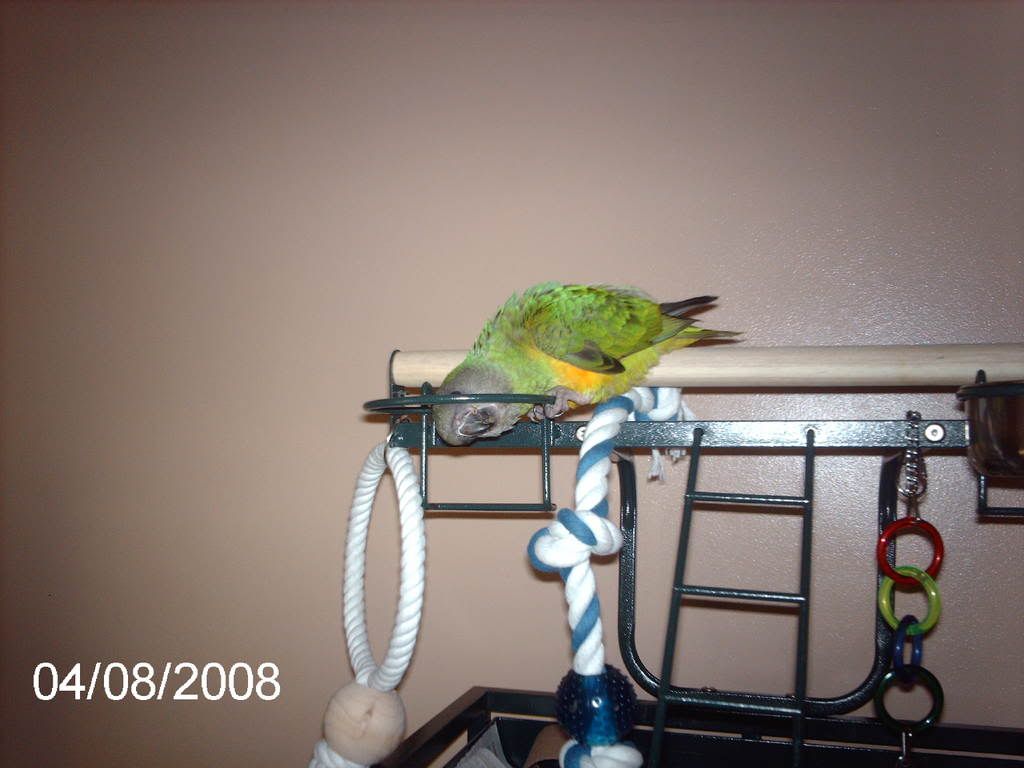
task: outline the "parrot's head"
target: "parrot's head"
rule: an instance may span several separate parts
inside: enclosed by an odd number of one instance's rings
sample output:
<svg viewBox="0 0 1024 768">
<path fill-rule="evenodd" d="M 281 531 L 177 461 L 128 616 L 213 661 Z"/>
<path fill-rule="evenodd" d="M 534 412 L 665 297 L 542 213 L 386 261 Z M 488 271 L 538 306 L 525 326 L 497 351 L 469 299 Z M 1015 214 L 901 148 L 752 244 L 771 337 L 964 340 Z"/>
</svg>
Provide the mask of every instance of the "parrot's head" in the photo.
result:
<svg viewBox="0 0 1024 768">
<path fill-rule="evenodd" d="M 439 405 L 433 408 L 433 417 L 437 431 L 445 442 L 452 446 L 466 445 L 479 438 L 494 437 L 512 428 L 528 407 L 519 403 L 464 402 Z M 512 392 L 508 378 L 497 366 L 481 361 L 466 360 L 451 372 L 438 390 L 438 394 L 495 394 Z"/>
</svg>

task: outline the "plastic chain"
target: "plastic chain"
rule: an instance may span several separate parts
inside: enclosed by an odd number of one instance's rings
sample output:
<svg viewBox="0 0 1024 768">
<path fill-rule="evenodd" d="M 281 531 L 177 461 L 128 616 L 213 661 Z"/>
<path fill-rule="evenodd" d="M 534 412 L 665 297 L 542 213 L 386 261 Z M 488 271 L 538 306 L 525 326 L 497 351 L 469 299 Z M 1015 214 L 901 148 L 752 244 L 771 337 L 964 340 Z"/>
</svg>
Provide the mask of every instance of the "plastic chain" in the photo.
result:
<svg viewBox="0 0 1024 768">
<path fill-rule="evenodd" d="M 911 744 L 913 735 L 931 726 L 938 718 L 944 705 L 944 695 L 938 679 L 921 664 L 923 657 L 923 635 L 935 627 L 941 612 L 941 600 L 935 579 L 944 557 L 944 544 L 936 528 L 916 515 L 916 501 L 923 489 L 920 482 L 925 476 L 915 431 L 908 454 L 908 481 L 913 480 L 912 491 L 899 490 L 907 499 L 912 514 L 888 524 L 879 537 L 876 549 L 876 560 L 883 575 L 877 595 L 879 611 L 887 624 L 896 631 L 892 651 L 892 667 L 878 684 L 874 698 L 878 716 L 885 725 L 901 734 L 901 751 L 897 766 L 911 766 Z M 931 694 L 932 707 L 921 720 L 905 723 L 894 718 L 888 711 L 885 704 L 886 693 L 895 682 L 906 688 L 922 682 Z M 910 565 L 892 567 L 888 561 L 888 548 L 896 536 L 907 531 L 920 531 L 931 540 L 933 551 L 931 562 L 926 570 Z M 920 585 L 927 595 L 928 607 L 926 617 L 921 621 L 909 613 L 897 622 L 893 608 L 893 592 L 896 583 L 906 586 Z M 906 664 L 904 653 L 907 636 L 912 638 L 911 662 Z M 908 413 L 916 430 L 920 415 Z"/>
</svg>

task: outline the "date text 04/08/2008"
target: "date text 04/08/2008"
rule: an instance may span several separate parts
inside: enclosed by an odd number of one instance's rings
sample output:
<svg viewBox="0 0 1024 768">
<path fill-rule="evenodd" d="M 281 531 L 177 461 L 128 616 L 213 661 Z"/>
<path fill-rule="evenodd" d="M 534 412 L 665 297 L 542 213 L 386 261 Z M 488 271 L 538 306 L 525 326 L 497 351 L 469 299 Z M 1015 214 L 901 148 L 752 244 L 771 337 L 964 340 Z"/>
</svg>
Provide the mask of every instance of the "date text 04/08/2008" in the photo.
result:
<svg viewBox="0 0 1024 768">
<path fill-rule="evenodd" d="M 63 676 L 53 662 L 42 662 L 36 665 L 33 677 L 33 687 L 36 698 L 42 701 L 50 701 L 62 694 L 81 700 L 91 701 L 99 695 L 114 702 L 129 699 L 138 701 L 165 700 L 185 701 L 203 699 L 215 702 L 226 697 L 242 702 L 254 697 L 264 701 L 275 701 L 281 694 L 278 666 L 272 662 L 262 662 L 255 667 L 245 662 L 236 662 L 227 667 L 215 661 L 201 666 L 191 662 L 166 662 L 159 668 L 148 662 L 139 662 L 130 666 L 120 662 L 95 662 L 90 670 L 80 662 L 76 663 Z"/>
</svg>

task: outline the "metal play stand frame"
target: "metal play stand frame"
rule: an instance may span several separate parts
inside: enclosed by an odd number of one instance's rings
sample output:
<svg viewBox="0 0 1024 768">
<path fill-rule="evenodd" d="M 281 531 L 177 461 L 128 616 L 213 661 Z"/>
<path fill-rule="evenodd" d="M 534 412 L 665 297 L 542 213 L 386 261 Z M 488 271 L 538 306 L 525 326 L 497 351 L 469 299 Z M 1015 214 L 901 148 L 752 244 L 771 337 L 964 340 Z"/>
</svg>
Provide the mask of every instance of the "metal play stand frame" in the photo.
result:
<svg viewBox="0 0 1024 768">
<path fill-rule="evenodd" d="M 628 672 L 656 701 L 639 703 L 633 740 L 645 755 L 647 766 L 757 765 L 762 766 L 892 766 L 901 737 L 874 718 L 834 718 L 870 701 L 892 658 L 893 633 L 879 615 L 874 626 L 875 657 L 860 686 L 829 699 L 807 696 L 807 678 L 815 460 L 820 453 L 904 451 L 910 419 L 893 420 L 723 421 L 632 422 L 624 424 L 616 438 L 623 546 L 620 554 L 618 628 L 620 646 Z M 774 693 L 687 688 L 670 682 L 682 602 L 685 597 L 788 605 L 797 612 L 796 669 L 792 692 Z M 798 511 L 802 518 L 799 591 L 792 593 L 691 584 L 684 581 L 692 518 L 700 506 L 723 504 Z M 635 641 L 638 508 L 636 474 L 628 453 L 635 448 L 686 448 L 689 462 L 663 656 L 655 665 L 639 657 Z M 429 371 L 413 396 L 407 388 L 422 369 L 396 375 L 397 352 L 390 367 L 390 398 L 366 403 L 367 410 L 391 415 L 391 445 L 420 451 L 420 487 L 425 511 L 535 512 L 551 510 L 550 452 L 579 449 L 585 422 L 522 423 L 498 438 L 473 444 L 482 451 L 534 448 L 541 457 L 540 500 L 534 503 L 448 503 L 428 500 L 430 455 L 443 446 L 433 427 L 430 407 L 453 398 L 432 394 Z M 554 702 L 549 694 L 474 688 L 415 733 L 381 766 L 426 766 L 464 731 L 471 742 L 490 726 L 500 728 L 512 762 L 524 758 L 534 735 L 545 723 L 523 718 L 554 715 Z M 772 451 L 793 453 L 804 461 L 803 493 L 797 496 L 718 492 L 698 488 L 699 471 L 704 454 L 724 449 L 753 453 Z M 1024 766 L 1024 730 L 938 725 L 914 738 L 914 766 Z M 922 373 L 920 379 L 895 381 L 897 386 L 945 386 L 970 380 L 974 370 L 988 366 L 990 379 L 1001 375 L 1024 376 L 1024 345 L 963 345 L 964 358 L 939 381 Z M 964 452 L 971 442 L 967 420 L 922 420 L 923 447 L 932 452 Z M 896 519 L 896 487 L 902 454 L 884 459 L 880 473 L 878 515 L 879 534 Z M 836 386 L 834 379 L 807 377 L 806 368 L 798 386 Z M 874 386 L 893 386 L 893 378 L 872 371 Z M 1001 516 L 1024 515 L 1022 508 L 1002 507 L 992 511 Z M 722 386 L 721 379 L 710 384 L 698 375 L 680 383 Z M 544 402 L 544 398 L 510 395 L 517 401 Z M 895 544 L 888 542 L 888 564 L 895 563 Z M 686 360 L 714 349 L 685 351 Z M 980 476 L 979 487 L 983 502 L 987 478 Z M 745 386 L 752 372 L 744 367 Z"/>
</svg>

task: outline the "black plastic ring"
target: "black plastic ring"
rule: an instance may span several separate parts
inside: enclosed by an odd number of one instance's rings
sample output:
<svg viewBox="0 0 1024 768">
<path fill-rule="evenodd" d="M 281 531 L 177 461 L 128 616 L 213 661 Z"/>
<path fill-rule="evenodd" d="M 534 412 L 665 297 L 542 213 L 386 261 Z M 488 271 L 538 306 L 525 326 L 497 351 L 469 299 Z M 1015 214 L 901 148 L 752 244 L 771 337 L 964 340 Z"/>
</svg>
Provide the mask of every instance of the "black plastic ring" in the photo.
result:
<svg viewBox="0 0 1024 768">
<path fill-rule="evenodd" d="M 878 686 L 874 697 L 877 712 L 880 719 L 886 726 L 897 732 L 909 731 L 914 734 L 918 733 L 934 724 L 942 711 L 944 700 L 943 690 L 937 678 L 923 666 L 909 664 L 903 668 L 918 681 L 923 682 L 928 689 L 932 696 L 933 702 L 931 709 L 924 718 L 912 723 L 904 723 L 891 716 L 885 707 L 884 698 L 887 691 L 899 678 L 895 670 L 891 670 L 883 677 Z"/>
</svg>

